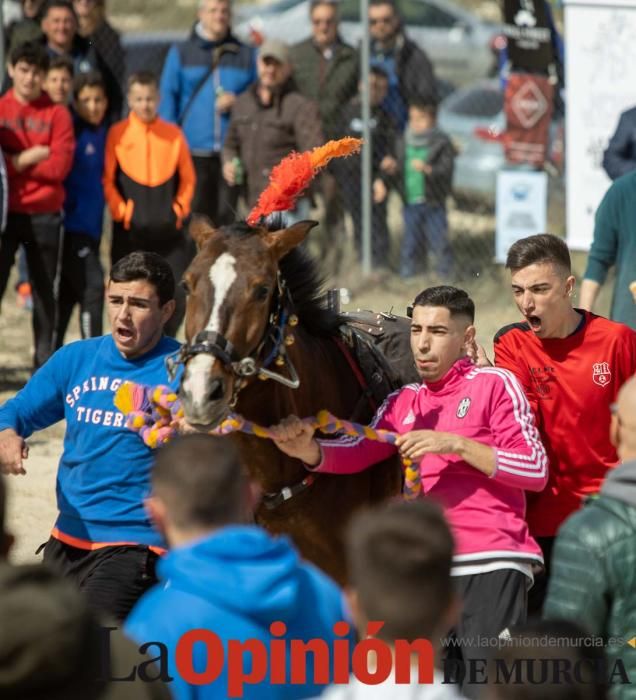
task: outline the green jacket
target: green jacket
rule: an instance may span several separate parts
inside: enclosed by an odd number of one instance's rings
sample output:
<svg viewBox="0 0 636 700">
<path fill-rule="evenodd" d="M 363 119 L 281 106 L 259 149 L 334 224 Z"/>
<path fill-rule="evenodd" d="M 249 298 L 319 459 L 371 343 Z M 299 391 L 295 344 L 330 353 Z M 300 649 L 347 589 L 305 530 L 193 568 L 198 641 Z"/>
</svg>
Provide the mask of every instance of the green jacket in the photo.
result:
<svg viewBox="0 0 636 700">
<path fill-rule="evenodd" d="M 358 55 L 355 49 L 338 39 L 332 50 L 332 58 L 326 59 L 310 38 L 291 47 L 291 61 L 293 66 L 295 82 L 301 94 L 318 102 L 323 131 L 327 138 L 339 138 L 341 134 L 336 133 L 339 122 L 340 111 L 358 91 L 359 69 Z"/>
<path fill-rule="evenodd" d="M 584 277 L 603 284 L 611 267 L 616 266 L 616 277 L 610 315 L 612 320 L 624 323 L 636 330 L 636 304 L 628 286 L 636 280 L 636 208 L 633 203 L 636 196 L 636 170 L 621 177 L 614 182 L 606 193 L 596 212 L 594 236 Z"/>
<path fill-rule="evenodd" d="M 599 496 L 569 518 L 559 530 L 552 556 L 552 568 L 547 597 L 543 613 L 544 618 L 572 620 L 580 624 L 596 637 L 604 640 L 610 671 L 617 660 L 621 660 L 632 684 L 613 684 L 611 697 L 615 700 L 631 700 L 636 698 L 636 650 L 626 642 L 636 638 L 636 461 L 631 461 L 611 471 L 602 488 Z"/>
</svg>

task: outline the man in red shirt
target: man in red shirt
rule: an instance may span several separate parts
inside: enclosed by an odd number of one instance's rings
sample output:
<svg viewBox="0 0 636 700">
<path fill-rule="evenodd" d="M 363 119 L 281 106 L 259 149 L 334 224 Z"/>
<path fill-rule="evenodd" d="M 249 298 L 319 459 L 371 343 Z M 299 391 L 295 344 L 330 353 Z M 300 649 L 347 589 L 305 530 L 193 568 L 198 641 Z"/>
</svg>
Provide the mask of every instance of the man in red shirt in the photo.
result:
<svg viewBox="0 0 636 700">
<path fill-rule="evenodd" d="M 513 372 L 525 390 L 536 417 L 538 427 L 549 458 L 550 469 L 548 485 L 542 492 L 528 495 L 527 518 L 531 532 L 542 548 L 547 569 L 544 576 L 537 577 L 530 593 L 529 612 L 539 612 L 543 602 L 553 541 L 559 527 L 568 515 L 579 508 L 584 498 L 598 493 L 607 470 L 617 465 L 619 457 L 609 439 L 610 407 L 615 401 L 621 385 L 636 372 L 636 333 L 626 326 L 573 307 L 571 302 L 576 278 L 572 275 L 569 251 L 564 241 L 550 234 L 540 234 L 517 241 L 508 252 L 506 267 L 510 269 L 513 295 L 525 322 L 505 326 L 494 338 L 495 364 Z"/>
<path fill-rule="evenodd" d="M 35 343 L 34 363 L 37 369 L 48 357 L 54 346 L 54 331 L 56 318 L 55 289 L 59 272 L 62 243 L 61 212 L 64 201 L 63 183 L 72 165 L 74 146 L 73 126 L 67 107 L 54 104 L 41 89 L 49 58 L 44 47 L 36 43 L 25 43 L 15 48 L 10 55 L 9 73 L 14 85 L 0 100 L 0 147 L 5 155 L 9 185 L 9 199 L 7 227 L 0 239 L 0 300 L 4 294 L 17 248 L 24 243 L 33 293 L 33 327 Z"/>
</svg>

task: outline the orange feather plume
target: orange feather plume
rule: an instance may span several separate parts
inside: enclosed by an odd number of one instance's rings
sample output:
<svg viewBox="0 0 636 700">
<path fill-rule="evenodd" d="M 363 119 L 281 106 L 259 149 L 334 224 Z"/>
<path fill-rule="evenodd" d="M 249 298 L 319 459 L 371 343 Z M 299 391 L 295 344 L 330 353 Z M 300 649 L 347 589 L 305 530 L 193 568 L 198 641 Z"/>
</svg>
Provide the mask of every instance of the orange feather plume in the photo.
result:
<svg viewBox="0 0 636 700">
<path fill-rule="evenodd" d="M 246 222 L 253 227 L 260 219 L 276 211 L 286 211 L 292 209 L 297 198 L 303 193 L 317 173 L 333 158 L 349 156 L 360 151 L 363 141 L 352 137 L 347 137 L 339 140 L 333 140 L 310 151 L 299 153 L 293 152 L 274 167 L 271 172 L 269 184 L 259 197 L 258 201 L 247 217 Z"/>
</svg>

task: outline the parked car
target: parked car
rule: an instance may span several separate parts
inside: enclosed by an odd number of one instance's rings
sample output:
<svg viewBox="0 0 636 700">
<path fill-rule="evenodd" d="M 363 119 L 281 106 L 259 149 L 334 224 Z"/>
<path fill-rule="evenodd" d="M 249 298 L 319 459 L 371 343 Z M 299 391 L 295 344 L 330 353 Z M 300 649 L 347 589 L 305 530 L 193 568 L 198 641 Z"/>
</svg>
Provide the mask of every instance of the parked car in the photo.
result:
<svg viewBox="0 0 636 700">
<path fill-rule="evenodd" d="M 438 77 L 456 86 L 466 84 L 491 75 L 496 68 L 495 45 L 501 33 L 501 26 L 481 19 L 449 0 L 396 0 L 396 4 L 404 20 L 408 35 L 427 52 L 433 63 Z M 257 43 L 266 38 L 276 38 L 291 44 L 298 43 L 311 35 L 309 16 L 310 0 L 281 0 L 263 8 L 253 8 L 251 16 L 236 24 L 235 31 L 241 39 Z M 362 33 L 359 10 L 359 0 L 340 0 L 341 34 L 346 41 L 356 46 L 360 41 Z"/>
<path fill-rule="evenodd" d="M 190 32 L 173 30 L 174 31 L 163 31 L 124 33 L 121 37 L 122 46 L 125 52 L 126 68 L 126 77 L 141 70 L 150 70 L 160 77 L 166 56 L 171 45 L 186 39 Z"/>
<path fill-rule="evenodd" d="M 504 96 L 499 81 L 487 80 L 457 90 L 444 99 L 440 105 L 438 116 L 438 126 L 449 135 L 458 152 L 455 162 L 453 192 L 458 203 L 479 203 L 495 207 L 497 172 L 507 165 L 501 140 L 506 124 L 504 110 Z M 563 179 L 561 174 L 563 146 L 563 121 L 559 119 L 552 122 L 547 168 L 551 179 L 550 188 L 563 189 Z"/>
</svg>

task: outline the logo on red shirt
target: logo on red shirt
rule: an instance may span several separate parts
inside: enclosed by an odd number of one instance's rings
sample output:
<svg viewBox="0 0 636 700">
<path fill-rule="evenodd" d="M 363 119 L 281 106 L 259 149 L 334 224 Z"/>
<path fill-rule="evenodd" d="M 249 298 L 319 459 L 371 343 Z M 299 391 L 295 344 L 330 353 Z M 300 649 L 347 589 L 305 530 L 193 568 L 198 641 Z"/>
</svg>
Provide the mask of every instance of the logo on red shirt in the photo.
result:
<svg viewBox="0 0 636 700">
<path fill-rule="evenodd" d="M 609 384 L 611 380 L 611 371 L 608 362 L 601 362 L 593 364 L 593 374 L 592 378 L 595 383 L 600 386 L 603 387 Z"/>
</svg>

